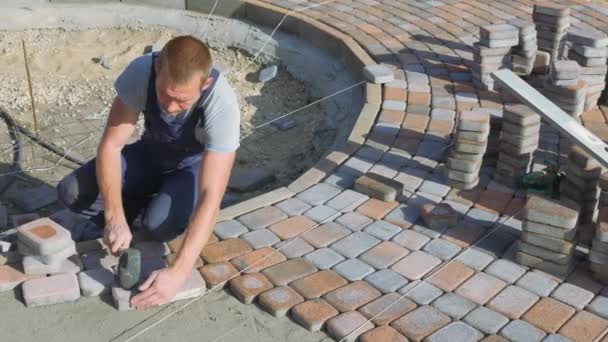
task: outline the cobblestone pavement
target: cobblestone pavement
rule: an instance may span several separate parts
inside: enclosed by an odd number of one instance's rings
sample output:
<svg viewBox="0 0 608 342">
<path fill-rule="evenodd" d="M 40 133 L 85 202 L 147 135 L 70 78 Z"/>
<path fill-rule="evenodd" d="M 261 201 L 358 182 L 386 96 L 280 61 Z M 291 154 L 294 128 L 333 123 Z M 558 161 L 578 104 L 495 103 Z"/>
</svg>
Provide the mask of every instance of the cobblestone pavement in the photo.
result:
<svg viewBox="0 0 608 342">
<path fill-rule="evenodd" d="M 376 63 L 384 63 L 392 68 L 397 81 L 382 85 L 381 91 L 368 83 L 367 103 L 379 103 L 380 112 L 363 146 L 321 183 L 286 196 L 290 198 L 221 223 L 218 227 L 233 230 L 230 236 L 258 246 L 279 248 L 278 257 L 257 269 L 275 288 L 258 295 L 258 301 L 266 311 L 283 313 L 288 306 L 295 321 L 312 330 L 325 326 L 328 333 L 337 340 L 359 336 L 361 341 L 449 341 L 505 340 L 520 341 L 593 341 L 608 329 L 608 293 L 604 285 L 593 279 L 582 254 L 577 254 L 577 268 L 566 277 L 561 278 L 517 264 L 514 259 L 515 243 L 520 234 L 521 222 L 511 216 L 524 205 L 525 195 L 492 182 L 492 167 L 482 167 L 480 185 L 473 191 L 458 191 L 445 184 L 444 166 L 457 111 L 483 107 L 499 117 L 504 105 L 517 102 L 506 93 L 478 90 L 473 87 L 470 69 L 473 59 L 472 44 L 479 40 L 479 26 L 520 18 L 531 20 L 533 1 L 452 1 L 372 0 L 338 1 L 305 10 L 301 9 L 323 0 L 298 2 L 266 1 L 270 5 L 296 11 L 301 16 L 314 19 L 354 39 Z M 354 179 L 370 170 L 403 183 L 406 188 L 398 201 L 382 202 L 351 190 Z M 608 31 L 608 8 L 582 1 L 556 1 L 571 6 L 572 26 Z M 429 203 L 450 203 L 461 215 L 457 226 L 439 230 L 427 228 L 419 217 L 420 206 Z M 536 151 L 535 168 L 540 168 L 549 160 L 563 163 L 567 150 L 555 131 L 542 125 L 540 148 Z M 600 107 L 582 114 L 582 123 L 604 140 L 608 140 L 607 107 Z M 319 223 L 323 223 L 286 246 L 278 240 L 289 240 Z M 233 283 L 231 288 L 237 296 L 252 289 Z M 394 105 L 405 102 L 405 110 Z M 228 261 L 232 256 L 226 255 L 220 261 Z"/>
<path fill-rule="evenodd" d="M 366 131 L 364 144 L 346 156 L 334 172 L 315 185 L 286 187 L 224 211 L 213 241 L 200 253 L 204 264 L 200 269 L 208 288 L 220 284 L 241 269 L 245 272 L 226 283 L 234 295 L 243 302 L 257 302 L 263 310 L 277 316 L 290 315 L 293 320 L 312 332 L 323 328 L 336 340 L 359 337 L 360 341 L 502 341 L 591 341 L 600 339 L 608 328 L 608 289 L 592 277 L 583 252 L 576 252 L 577 266 L 567 277 L 558 277 L 515 263 L 515 244 L 521 232 L 521 222 L 512 216 L 523 207 L 526 195 L 492 182 L 493 167 L 482 167 L 478 188 L 463 192 L 446 185 L 444 168 L 457 114 L 464 109 L 482 108 L 499 118 L 505 105 L 516 101 L 506 93 L 477 90 L 472 84 L 473 45 L 479 38 L 479 26 L 506 22 L 516 18 L 531 19 L 533 1 L 487 1 L 340 0 L 306 10 L 302 8 L 325 1 L 270 1 L 254 4 L 282 14 L 297 9 L 297 18 L 338 32 L 355 40 L 371 60 L 391 66 L 396 81 L 382 85 L 367 83 L 366 108 L 375 120 Z M 352 190 L 354 181 L 369 170 L 404 184 L 404 189 L 395 202 L 380 201 Z M 572 7 L 572 26 L 608 31 L 608 7 L 582 1 L 555 1 Z M 543 125 L 534 167 L 541 168 L 548 160 L 564 162 L 568 146 L 552 128 Z M 427 227 L 420 217 L 420 207 L 427 203 L 449 203 L 459 214 L 458 225 L 442 229 Z M 582 123 L 602 139 L 608 141 L 608 107 L 600 107 L 582 114 Z M 168 244 L 174 254 L 180 246 L 179 239 Z"/>
</svg>

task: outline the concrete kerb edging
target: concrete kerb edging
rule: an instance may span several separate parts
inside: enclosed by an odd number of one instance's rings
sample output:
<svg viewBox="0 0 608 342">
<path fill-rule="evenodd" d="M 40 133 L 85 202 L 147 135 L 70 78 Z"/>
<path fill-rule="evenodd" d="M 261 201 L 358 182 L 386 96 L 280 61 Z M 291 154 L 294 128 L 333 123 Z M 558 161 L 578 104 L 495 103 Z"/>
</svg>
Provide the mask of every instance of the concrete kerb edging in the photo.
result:
<svg viewBox="0 0 608 342">
<path fill-rule="evenodd" d="M 275 27 L 283 20 L 280 28 L 318 47 L 328 51 L 333 55 L 345 59 L 345 63 L 351 72 L 362 78 L 362 71 L 364 66 L 374 63 L 373 59 L 351 38 L 332 28 L 315 20 L 298 13 L 255 0 L 233 1 L 241 3 L 244 8 L 233 5 L 231 15 L 245 18 L 257 23 Z M 285 188 L 280 188 L 262 195 L 221 210 L 218 218 L 218 222 L 234 218 L 255 210 L 278 202 L 293 196 L 320 182 L 330 174 L 356 152 L 365 141 L 366 137 L 374 123 L 380 109 L 381 97 L 381 85 L 366 83 L 366 101 L 345 144 L 337 150 L 330 151 L 310 169 L 304 173 Z M 193 1 L 188 1 L 188 10 L 194 9 L 190 5 Z"/>
</svg>

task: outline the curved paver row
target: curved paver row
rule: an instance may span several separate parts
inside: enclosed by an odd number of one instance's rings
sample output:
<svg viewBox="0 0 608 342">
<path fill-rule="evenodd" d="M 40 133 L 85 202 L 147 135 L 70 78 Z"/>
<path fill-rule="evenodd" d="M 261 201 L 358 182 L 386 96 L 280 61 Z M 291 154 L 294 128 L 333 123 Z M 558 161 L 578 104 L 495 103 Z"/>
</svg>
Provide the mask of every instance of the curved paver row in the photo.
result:
<svg viewBox="0 0 608 342">
<path fill-rule="evenodd" d="M 564 280 L 513 262 L 522 222 L 511 217 L 524 206 L 525 195 L 491 181 L 493 167 L 482 167 L 479 187 L 467 192 L 446 186 L 444 164 L 458 112 L 479 107 L 498 118 L 505 105 L 516 101 L 506 93 L 477 90 L 472 84 L 473 43 L 479 39 L 479 25 L 506 22 L 516 18 L 531 19 L 533 1 L 483 1 L 343 0 L 301 10 L 324 1 L 246 1 L 247 15 L 255 21 L 275 26 L 288 12 L 292 16 L 281 27 L 346 58 L 352 72 L 359 72 L 365 64 L 382 63 L 392 68 L 395 81 L 382 85 L 366 83 L 366 102 L 346 146 L 333 152 L 289 186 L 223 210 L 213 238 L 201 253 L 200 272 L 208 288 L 225 285 L 244 303 L 256 302 L 265 310 L 278 317 L 288 314 L 303 327 L 313 331 L 324 329 L 338 341 L 360 327 L 355 335 L 362 341 L 498 341 L 502 340 L 525 341 L 592 341 L 608 329 L 608 296 L 603 285 L 594 280 L 583 262 Z M 352 190 L 354 180 L 370 170 L 404 185 L 404 190 L 395 201 L 381 201 Z M 556 1 L 572 6 L 572 26 L 608 31 L 608 8 L 582 1 Z M 420 208 L 427 203 L 447 203 L 460 214 L 458 224 L 445 228 L 430 228 L 420 218 Z M 601 107 L 582 114 L 582 123 L 604 140 L 608 140 L 607 107 Z M 541 149 L 559 159 L 567 144 L 543 146 L 543 137 L 556 134 L 546 126 L 541 131 Z M 182 244 L 179 239 L 169 243 L 169 249 L 175 254 Z M 542 167 L 543 158 L 536 158 L 537 167 Z"/>
</svg>

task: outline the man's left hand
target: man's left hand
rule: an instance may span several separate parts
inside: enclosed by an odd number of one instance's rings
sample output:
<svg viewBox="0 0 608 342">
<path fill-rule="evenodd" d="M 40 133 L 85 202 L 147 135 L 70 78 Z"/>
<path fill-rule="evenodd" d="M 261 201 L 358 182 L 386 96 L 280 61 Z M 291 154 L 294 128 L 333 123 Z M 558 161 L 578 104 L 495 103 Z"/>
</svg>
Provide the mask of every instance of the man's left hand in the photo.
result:
<svg viewBox="0 0 608 342">
<path fill-rule="evenodd" d="M 139 289 L 141 293 L 133 297 L 131 301 L 132 305 L 137 309 L 143 310 L 148 308 L 165 304 L 171 301 L 175 296 L 183 284 L 186 278 L 183 273 L 185 273 L 170 267 L 159 270 L 153 272 L 144 283 L 140 285 Z"/>
</svg>

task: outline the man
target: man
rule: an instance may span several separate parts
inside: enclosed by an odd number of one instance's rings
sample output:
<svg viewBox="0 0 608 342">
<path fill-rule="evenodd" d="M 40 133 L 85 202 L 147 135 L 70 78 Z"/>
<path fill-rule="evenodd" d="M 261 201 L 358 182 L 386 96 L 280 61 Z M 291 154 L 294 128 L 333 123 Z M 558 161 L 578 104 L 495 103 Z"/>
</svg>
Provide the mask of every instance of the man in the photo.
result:
<svg viewBox="0 0 608 342">
<path fill-rule="evenodd" d="M 97 151 L 97 157 L 64 178 L 58 185 L 59 198 L 70 209 L 89 218 L 103 229 L 103 238 L 113 254 L 130 246 L 132 235 L 129 226 L 141 211 L 143 227 L 155 238 L 162 241 L 171 240 L 185 231 L 184 243 L 172 266 L 153 273 L 139 288 L 142 292 L 131 300 L 135 308 L 144 309 L 171 301 L 194 267 L 197 258 L 213 230 L 239 145 L 240 114 L 236 95 L 223 76 L 213 67 L 210 51 L 204 43 L 191 36 L 180 36 L 169 41 L 160 53 L 144 55 L 132 61 L 115 82 L 117 96 L 113 102 L 104 133 Z M 140 140 L 132 144 L 126 145 L 135 130 L 140 112 L 145 116 L 145 130 Z"/>
</svg>

